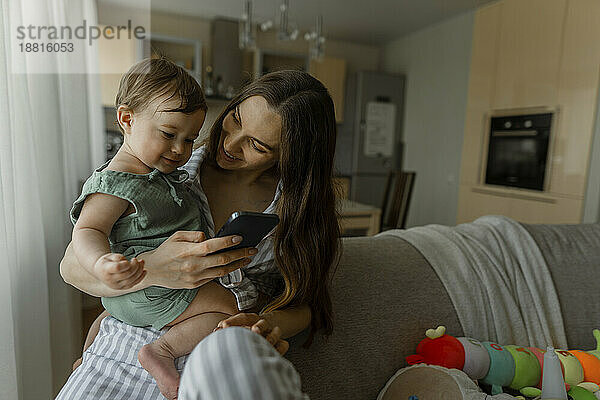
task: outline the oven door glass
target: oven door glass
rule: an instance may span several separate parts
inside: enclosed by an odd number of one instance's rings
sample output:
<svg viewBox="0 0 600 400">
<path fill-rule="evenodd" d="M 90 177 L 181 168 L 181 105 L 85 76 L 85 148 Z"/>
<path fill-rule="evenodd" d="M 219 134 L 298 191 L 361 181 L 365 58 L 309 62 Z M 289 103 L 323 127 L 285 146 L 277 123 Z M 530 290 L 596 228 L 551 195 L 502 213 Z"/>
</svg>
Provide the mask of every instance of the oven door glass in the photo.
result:
<svg viewBox="0 0 600 400">
<path fill-rule="evenodd" d="M 543 191 L 547 149 L 547 139 L 543 140 L 541 137 L 521 136 L 491 136 L 490 142 L 485 184 L 491 184 L 524 188 Z"/>
</svg>

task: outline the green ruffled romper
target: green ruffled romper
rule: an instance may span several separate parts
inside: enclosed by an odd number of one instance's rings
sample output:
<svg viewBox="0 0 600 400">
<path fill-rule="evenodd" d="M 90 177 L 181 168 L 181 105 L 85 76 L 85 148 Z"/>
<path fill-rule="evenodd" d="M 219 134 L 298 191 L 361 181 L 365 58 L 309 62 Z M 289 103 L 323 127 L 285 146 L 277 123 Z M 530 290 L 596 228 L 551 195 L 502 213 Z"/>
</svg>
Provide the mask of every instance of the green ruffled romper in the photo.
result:
<svg viewBox="0 0 600 400">
<path fill-rule="evenodd" d="M 106 170 L 107 162 L 95 171 L 85 183 L 81 194 L 72 206 L 71 219 L 74 225 L 79 216 L 85 199 L 89 195 L 95 193 L 106 193 L 126 200 L 134 205 L 136 212 L 121 218 L 115 223 L 109 237 L 111 252 L 123 254 L 128 260 L 142 253 L 156 248 L 178 230 L 197 231 L 205 231 L 206 223 L 197 203 L 184 183 L 188 177 L 188 173 L 181 169 L 169 174 L 163 174 L 157 169 L 147 174 L 136 174 L 125 172 Z M 196 295 L 197 289 L 172 289 L 154 286 L 116 297 L 102 297 L 102 304 L 113 317 L 133 326 L 151 326 L 156 329 L 161 329 L 180 315 L 187 307 Z"/>
</svg>

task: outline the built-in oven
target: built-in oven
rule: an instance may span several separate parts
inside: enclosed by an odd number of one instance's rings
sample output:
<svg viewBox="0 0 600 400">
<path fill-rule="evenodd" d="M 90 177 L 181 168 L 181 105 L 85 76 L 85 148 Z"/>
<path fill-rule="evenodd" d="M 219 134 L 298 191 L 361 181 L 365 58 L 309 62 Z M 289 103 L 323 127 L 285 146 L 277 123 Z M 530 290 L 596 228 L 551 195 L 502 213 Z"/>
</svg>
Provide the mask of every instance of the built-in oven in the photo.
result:
<svg viewBox="0 0 600 400">
<path fill-rule="evenodd" d="M 491 117 L 485 179 L 485 184 L 497 185 L 543 191 L 545 187 L 545 183 L 551 133 L 554 114 L 550 112 L 546 113 Z"/>
</svg>

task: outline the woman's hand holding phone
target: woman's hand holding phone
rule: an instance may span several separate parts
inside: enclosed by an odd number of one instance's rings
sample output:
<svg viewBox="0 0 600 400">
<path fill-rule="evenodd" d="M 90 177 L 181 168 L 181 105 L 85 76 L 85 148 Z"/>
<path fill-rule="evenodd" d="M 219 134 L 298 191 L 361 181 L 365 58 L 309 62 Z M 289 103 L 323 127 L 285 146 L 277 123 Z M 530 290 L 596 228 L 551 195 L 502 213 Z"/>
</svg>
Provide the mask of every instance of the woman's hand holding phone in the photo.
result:
<svg viewBox="0 0 600 400">
<path fill-rule="evenodd" d="M 61 264 L 61 274 L 66 282 L 93 296 L 117 296 L 154 285 L 176 289 L 193 288 L 198 287 L 216 278 L 224 276 L 247 265 L 251 262 L 250 258 L 259 252 L 252 246 L 246 246 L 242 248 L 228 249 L 243 244 L 243 237 L 238 234 L 231 234 L 216 238 L 206 239 L 206 235 L 202 232 L 194 231 L 178 231 L 166 240 L 156 249 L 140 254 L 136 258 L 144 268 L 138 268 L 137 272 L 130 276 L 131 271 L 118 275 L 119 286 L 108 285 L 101 279 L 82 269 L 75 255 L 72 244 L 68 246 Z M 256 232 L 252 232 L 252 236 L 256 236 Z"/>
<path fill-rule="evenodd" d="M 151 284 L 171 288 L 195 288 L 216 278 L 221 277 L 250 263 L 250 257 L 257 253 L 256 248 L 244 248 L 227 251 L 217 254 L 210 254 L 217 251 L 238 245 L 242 239 L 239 235 L 232 235 L 218 238 L 206 239 L 206 235 L 202 232 L 190 231 L 180 231 L 175 233 L 154 250 L 141 254 L 138 258 L 144 260 L 148 274 L 147 280 Z"/>
<path fill-rule="evenodd" d="M 177 289 L 198 287 L 216 278 L 224 276 L 247 265 L 251 262 L 251 257 L 258 253 L 254 247 L 276 226 L 279 220 L 276 215 L 250 212 L 235 212 L 220 231 L 220 237 L 206 239 L 206 235 L 202 232 L 196 231 L 179 231 L 173 234 L 156 249 L 141 254 L 136 258 L 145 263 L 146 277 L 142 283 L 144 287 L 153 285 Z"/>
</svg>

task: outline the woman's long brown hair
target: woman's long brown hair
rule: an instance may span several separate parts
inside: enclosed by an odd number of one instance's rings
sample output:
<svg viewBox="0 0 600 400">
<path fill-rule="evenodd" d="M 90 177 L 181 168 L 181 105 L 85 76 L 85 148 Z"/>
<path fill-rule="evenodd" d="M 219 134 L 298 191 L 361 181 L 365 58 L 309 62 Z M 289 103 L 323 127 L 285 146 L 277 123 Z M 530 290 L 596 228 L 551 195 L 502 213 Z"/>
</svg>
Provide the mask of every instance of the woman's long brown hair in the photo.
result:
<svg viewBox="0 0 600 400">
<path fill-rule="evenodd" d="M 276 229 L 274 249 L 276 265 L 283 276 L 285 287 L 282 293 L 266 306 L 263 313 L 293 305 L 308 304 L 312 313 L 311 332 L 306 344 L 310 345 L 315 332 L 320 331 L 326 335 L 331 334 L 333 327 L 333 314 L 330 293 L 330 282 L 339 258 L 340 232 L 335 205 L 335 191 L 333 183 L 334 157 L 336 138 L 336 126 L 333 101 L 324 85 L 306 72 L 287 70 L 267 74 L 245 87 L 229 104 L 214 123 L 207 141 L 208 147 L 208 160 L 215 160 L 225 116 L 244 100 L 252 96 L 262 96 L 282 120 L 279 160 L 275 168 L 282 183 L 282 192 L 277 206 L 280 222 Z"/>
</svg>

